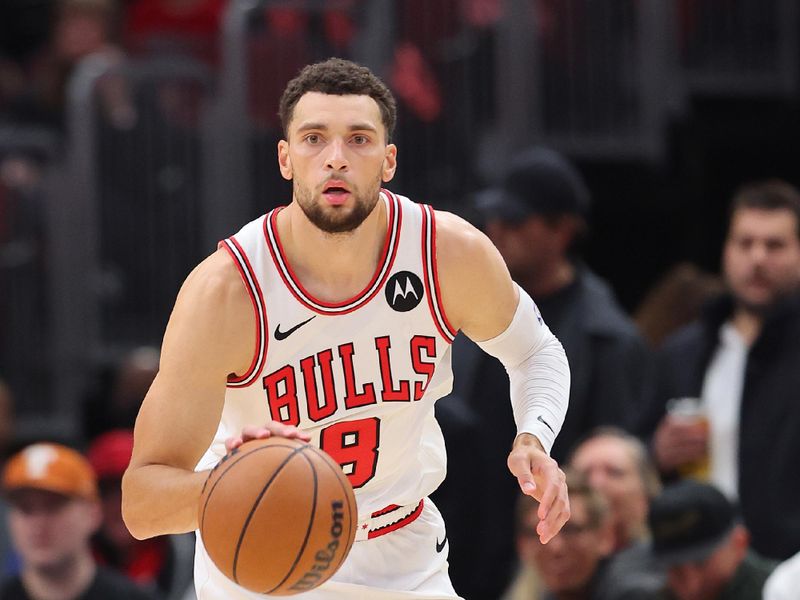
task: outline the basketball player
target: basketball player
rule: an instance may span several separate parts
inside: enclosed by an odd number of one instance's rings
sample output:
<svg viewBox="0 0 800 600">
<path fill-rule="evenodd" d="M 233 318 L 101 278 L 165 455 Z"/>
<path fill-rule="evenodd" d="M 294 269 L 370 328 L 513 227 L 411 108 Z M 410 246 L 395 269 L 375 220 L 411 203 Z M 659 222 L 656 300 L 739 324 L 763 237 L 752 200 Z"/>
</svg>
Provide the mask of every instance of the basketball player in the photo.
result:
<svg viewBox="0 0 800 600">
<path fill-rule="evenodd" d="M 389 139 L 395 123 L 395 103 L 387 87 L 367 69 L 337 58 L 307 67 L 286 87 L 280 105 L 285 137 L 277 146 L 281 175 L 293 181 L 293 202 L 248 224 L 191 273 L 180 292 L 164 338 L 160 370 L 142 406 L 136 423 L 134 456 L 123 480 L 123 513 L 129 529 L 138 538 L 197 530 L 197 504 L 207 472 L 226 452 L 248 439 L 281 436 L 309 441 L 327 451 L 341 465 L 355 489 L 359 516 L 357 542 L 341 569 L 324 585 L 300 597 L 312 599 L 457 599 L 447 573 L 446 531 L 439 513 L 427 497 L 445 477 L 445 456 L 441 434 L 434 417 L 434 401 L 451 390 L 450 345 L 459 329 L 504 363 L 510 375 L 518 432 L 507 462 L 523 491 L 540 500 L 538 534 L 546 544 L 570 516 L 564 474 L 547 454 L 564 419 L 569 389 L 569 372 L 563 349 L 542 320 L 532 300 L 513 283 L 499 254 L 484 235 L 462 220 L 380 188 L 394 176 L 398 151 Z M 256 598 L 217 571 L 198 538 L 195 579 L 199 600 Z"/>
</svg>

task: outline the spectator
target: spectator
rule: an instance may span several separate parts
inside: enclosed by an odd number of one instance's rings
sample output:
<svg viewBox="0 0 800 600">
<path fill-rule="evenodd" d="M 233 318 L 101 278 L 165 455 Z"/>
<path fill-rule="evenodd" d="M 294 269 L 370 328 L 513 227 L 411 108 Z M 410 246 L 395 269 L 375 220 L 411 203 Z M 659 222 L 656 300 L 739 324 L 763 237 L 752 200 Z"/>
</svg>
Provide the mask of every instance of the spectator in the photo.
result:
<svg viewBox="0 0 800 600">
<path fill-rule="evenodd" d="M 101 516 L 95 475 L 85 458 L 72 449 L 57 444 L 39 443 L 27 447 L 10 459 L 3 472 L 3 490 L 9 502 L 9 524 L 14 545 L 22 560 L 21 573 L 5 580 L 0 588 L 1 600 L 152 600 L 152 596 L 136 587 L 133 583 L 96 565 L 91 554 L 89 540 L 100 524 Z"/>
<path fill-rule="evenodd" d="M 628 600 L 648 598 L 648 590 L 631 587 L 628 582 L 608 576 L 608 559 L 613 552 L 614 538 L 608 505 L 602 495 L 590 486 L 587 479 L 577 472 L 571 470 L 567 475 L 571 513 L 571 518 L 558 535 L 545 545 L 541 544 L 535 534 L 539 518 L 537 512 L 540 505 L 531 498 L 519 498 L 516 510 L 516 540 L 518 554 L 523 567 L 520 577 L 509 593 L 509 600 L 534 600 L 538 599 L 569 600 Z M 534 579 L 526 579 L 525 568 L 535 572 Z M 532 589 L 526 587 L 526 581 L 539 581 Z"/>
<path fill-rule="evenodd" d="M 103 515 L 102 525 L 93 539 L 93 551 L 97 562 L 121 572 L 142 587 L 156 591 L 167 600 L 179 600 L 192 587 L 193 555 L 195 539 L 193 533 L 138 540 L 132 536 L 123 522 L 121 512 L 121 482 L 122 476 L 130 461 L 133 447 L 133 434 L 131 429 L 119 429 L 104 433 L 92 442 L 86 455 L 98 478 L 100 498 Z"/>
<path fill-rule="evenodd" d="M 663 346 L 655 395 L 641 430 L 644 435 L 653 434 L 653 450 L 660 470 L 667 476 L 710 454 L 710 481 L 734 500 L 738 498 L 754 549 L 764 556 L 783 560 L 800 550 L 800 479 L 796 476 L 797 458 L 800 454 L 800 410 L 795 393 L 800 387 L 800 341 L 800 192 L 779 180 L 744 185 L 733 197 L 730 222 L 723 253 L 723 270 L 728 292 L 711 304 L 699 320 L 673 335 Z M 710 422 L 706 429 L 664 414 L 669 398 L 700 397 Z"/>
<path fill-rule="evenodd" d="M 631 410 L 639 405 L 646 381 L 648 358 L 647 346 L 632 322 L 619 307 L 609 287 L 580 261 L 578 249 L 587 231 L 590 195 L 580 174 L 564 157 L 549 149 L 534 148 L 517 157 L 501 188 L 483 192 L 477 205 L 485 216 L 487 232 L 502 254 L 514 278 L 534 298 L 552 330 L 563 344 L 571 365 L 572 381 L 569 412 L 552 453 L 557 460 L 562 459 L 580 437 L 599 424 L 627 426 Z M 494 387 L 494 379 L 490 377 L 491 394 L 477 393 L 477 399 L 482 405 L 502 387 Z M 478 385 L 474 391 L 487 392 Z"/>
<path fill-rule="evenodd" d="M 116 34 L 117 6 L 114 0 L 58 0 L 54 4 L 55 17 L 50 43 L 44 46 L 30 62 L 27 69 L 28 79 L 24 89 L 9 104 L 8 113 L 13 120 L 43 125 L 62 130 L 64 125 L 67 83 L 79 62 L 90 55 L 101 54 L 116 62 L 123 56 L 115 42 Z"/>
<path fill-rule="evenodd" d="M 481 194 L 478 204 L 487 219 L 487 231 L 502 254 L 514 278 L 536 301 L 546 322 L 563 345 L 569 360 L 572 377 L 569 411 L 551 454 L 559 462 L 581 436 L 599 425 L 628 426 L 628 420 L 636 411 L 646 383 L 649 364 L 647 345 L 617 303 L 609 287 L 578 260 L 578 245 L 586 232 L 590 195 L 578 171 L 555 151 L 536 147 L 517 158 L 502 187 Z M 517 482 L 504 474 L 508 438 L 514 434 L 507 376 L 501 364 L 459 335 L 453 347 L 454 393 L 472 410 L 481 426 L 482 450 L 488 471 L 475 473 L 463 483 L 450 476 L 444 485 L 461 489 L 455 496 L 471 493 L 476 481 L 492 491 L 490 503 L 483 512 L 484 518 L 471 523 L 474 534 L 485 541 L 481 544 L 454 546 L 450 556 L 455 588 L 471 600 L 496 599 L 512 576 L 516 562 L 513 544 L 513 507 L 518 491 Z M 460 582 L 457 575 L 461 565 L 475 565 Z M 439 504 L 445 519 L 459 508 Z M 458 446 L 446 438 L 450 453 L 458 453 Z M 447 434 L 446 415 L 437 413 Z"/>
<path fill-rule="evenodd" d="M 797 596 L 800 589 L 800 551 L 791 558 L 779 564 L 769 577 L 765 585 L 764 590 L 763 600 L 794 600 Z"/>
<path fill-rule="evenodd" d="M 586 476 L 591 485 L 603 495 L 609 503 L 614 541 L 614 549 L 618 551 L 629 547 L 648 538 L 647 515 L 650 502 L 660 491 L 661 486 L 657 470 L 652 463 L 646 447 L 638 438 L 620 429 L 609 427 L 601 427 L 593 431 L 576 446 L 572 453 L 568 465 Z"/>
<path fill-rule="evenodd" d="M 86 438 L 92 440 L 103 433 L 116 429 L 132 429 L 141 403 L 158 370 L 159 364 L 159 349 L 148 346 L 141 346 L 128 351 L 120 360 L 98 375 L 95 387 L 88 393 L 83 411 L 83 427 Z"/>
<path fill-rule="evenodd" d="M 639 439 L 623 430 L 612 427 L 601 427 L 594 430 L 575 447 L 568 464 L 587 478 L 591 486 L 604 496 L 609 505 L 611 526 L 614 539 L 614 554 L 611 558 L 608 573 L 609 577 L 623 581 L 629 586 L 641 590 L 649 589 L 654 592 L 664 587 L 665 573 L 650 557 L 647 548 L 649 537 L 647 519 L 650 502 L 661 492 L 661 484 L 656 467 L 652 462 L 646 447 Z"/>
<path fill-rule="evenodd" d="M 651 555 L 668 571 L 668 590 L 679 600 L 761 600 L 764 583 L 775 565 L 754 554 L 749 547 L 749 534 L 738 518 L 733 504 L 716 488 L 708 484 L 687 480 L 667 487 L 651 506 L 649 522 L 652 533 Z"/>
</svg>

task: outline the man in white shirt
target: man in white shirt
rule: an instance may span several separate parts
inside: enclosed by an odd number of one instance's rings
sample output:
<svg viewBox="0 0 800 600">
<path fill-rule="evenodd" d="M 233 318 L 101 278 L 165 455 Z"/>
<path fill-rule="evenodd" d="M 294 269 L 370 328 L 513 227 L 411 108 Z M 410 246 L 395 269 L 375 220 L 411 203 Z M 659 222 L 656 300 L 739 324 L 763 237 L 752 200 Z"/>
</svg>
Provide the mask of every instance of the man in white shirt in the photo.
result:
<svg viewBox="0 0 800 600">
<path fill-rule="evenodd" d="M 800 407 L 795 399 L 800 384 L 800 258 L 800 192 L 781 181 L 770 181 L 744 186 L 733 198 L 729 228 L 723 251 L 723 270 L 729 293 L 710 305 L 699 320 L 674 335 L 665 344 L 659 367 L 657 391 L 647 413 L 642 432 L 652 436 L 652 449 L 660 471 L 667 476 L 683 472 L 685 466 L 710 457 L 709 479 L 731 498 L 740 500 L 745 523 L 753 536 L 753 548 L 770 558 L 786 558 L 800 549 L 800 509 L 797 502 L 800 484 L 796 475 L 796 457 L 800 455 Z M 664 413 L 670 398 L 700 397 L 709 420 L 706 427 Z"/>
</svg>

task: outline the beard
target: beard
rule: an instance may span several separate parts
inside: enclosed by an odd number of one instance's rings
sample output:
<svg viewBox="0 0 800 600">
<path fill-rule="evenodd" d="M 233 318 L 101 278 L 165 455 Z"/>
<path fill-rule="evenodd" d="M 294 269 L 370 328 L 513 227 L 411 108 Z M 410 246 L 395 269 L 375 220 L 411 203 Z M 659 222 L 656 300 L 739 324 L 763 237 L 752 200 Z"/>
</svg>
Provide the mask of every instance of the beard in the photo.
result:
<svg viewBox="0 0 800 600">
<path fill-rule="evenodd" d="M 354 201 L 352 207 L 338 206 L 330 206 L 321 201 L 315 201 L 312 193 L 309 189 L 302 186 L 294 179 L 293 184 L 293 194 L 307 218 L 320 230 L 329 234 L 339 234 L 351 232 L 360 226 L 373 210 L 378 201 L 381 181 L 379 176 L 363 194 L 356 189 L 351 187 L 351 192 Z"/>
</svg>

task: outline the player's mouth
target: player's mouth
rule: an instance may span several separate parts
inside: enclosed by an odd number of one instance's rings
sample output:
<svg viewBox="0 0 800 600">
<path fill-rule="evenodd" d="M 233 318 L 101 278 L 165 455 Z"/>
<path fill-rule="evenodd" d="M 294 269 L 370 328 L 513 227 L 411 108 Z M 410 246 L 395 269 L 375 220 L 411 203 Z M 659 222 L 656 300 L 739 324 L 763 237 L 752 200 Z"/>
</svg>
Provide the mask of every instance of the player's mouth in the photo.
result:
<svg viewBox="0 0 800 600">
<path fill-rule="evenodd" d="M 330 179 L 323 187 L 322 194 L 326 201 L 331 205 L 338 206 L 343 204 L 347 201 L 351 194 L 350 188 L 344 181 L 340 180 Z"/>
</svg>

